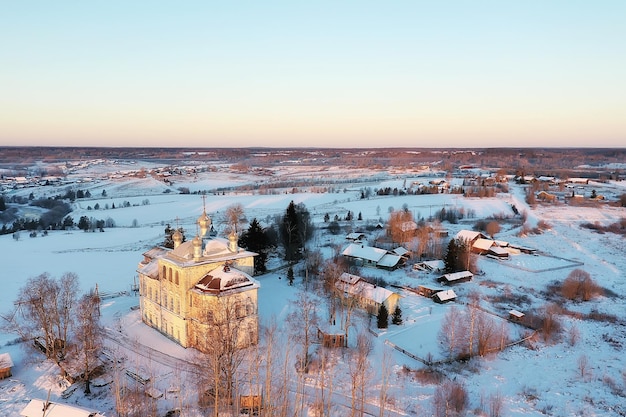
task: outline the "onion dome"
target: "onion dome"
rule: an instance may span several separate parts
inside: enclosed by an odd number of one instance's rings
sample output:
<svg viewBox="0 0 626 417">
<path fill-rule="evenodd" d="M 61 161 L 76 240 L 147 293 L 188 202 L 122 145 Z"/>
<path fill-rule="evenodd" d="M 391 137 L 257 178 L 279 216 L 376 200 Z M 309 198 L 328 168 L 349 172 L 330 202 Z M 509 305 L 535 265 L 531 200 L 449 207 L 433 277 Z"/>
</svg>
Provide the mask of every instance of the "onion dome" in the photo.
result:
<svg viewBox="0 0 626 417">
<path fill-rule="evenodd" d="M 205 213 L 207 212 L 203 210 L 203 211 L 202 215 L 198 218 L 197 223 L 200 228 L 201 236 L 204 237 L 209 229 L 210 229 L 212 223 L 211 218 Z"/>
<path fill-rule="evenodd" d="M 176 248 L 181 244 L 183 240 L 183 236 L 181 232 L 178 230 L 176 230 L 172 235 L 172 239 L 174 243 L 174 248 Z"/>
</svg>

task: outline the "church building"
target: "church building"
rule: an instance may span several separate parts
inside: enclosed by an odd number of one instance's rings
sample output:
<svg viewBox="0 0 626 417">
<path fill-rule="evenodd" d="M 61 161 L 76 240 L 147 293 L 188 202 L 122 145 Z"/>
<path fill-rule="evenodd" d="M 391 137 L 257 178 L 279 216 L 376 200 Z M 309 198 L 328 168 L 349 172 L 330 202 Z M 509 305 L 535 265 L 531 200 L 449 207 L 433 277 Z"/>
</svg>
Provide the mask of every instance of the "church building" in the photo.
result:
<svg viewBox="0 0 626 417">
<path fill-rule="evenodd" d="M 227 239 L 207 236 L 207 232 L 211 227 L 211 220 L 204 210 L 197 222 L 199 233 L 190 241 L 183 242 L 182 232 L 176 231 L 172 236 L 174 249 L 158 246 L 146 252 L 138 267 L 141 317 L 144 323 L 152 327 L 184 347 L 191 347 L 207 352 L 211 343 L 218 339 L 218 335 L 228 331 L 238 347 L 244 347 L 258 343 L 258 308 L 257 295 L 260 284 L 252 276 L 254 272 L 254 257 L 258 254 L 238 248 L 237 236 L 233 231 Z"/>
</svg>

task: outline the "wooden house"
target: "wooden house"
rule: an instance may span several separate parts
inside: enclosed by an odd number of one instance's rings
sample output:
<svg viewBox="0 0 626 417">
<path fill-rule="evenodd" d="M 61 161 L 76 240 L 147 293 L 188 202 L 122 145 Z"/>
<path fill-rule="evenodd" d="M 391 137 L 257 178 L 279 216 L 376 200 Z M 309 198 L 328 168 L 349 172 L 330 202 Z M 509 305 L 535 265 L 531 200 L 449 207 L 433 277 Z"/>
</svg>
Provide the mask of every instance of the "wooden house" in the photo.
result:
<svg viewBox="0 0 626 417">
<path fill-rule="evenodd" d="M 353 299 L 357 305 L 364 309 L 370 314 L 377 315 L 381 305 L 385 305 L 390 315 L 394 311 L 401 296 L 398 294 L 383 287 L 375 285 L 363 280 L 360 276 L 358 276 L 344 272 L 335 283 L 336 289 L 344 294 L 344 296 Z"/>
<path fill-rule="evenodd" d="M 437 302 L 437 303 L 441 304 L 453 301 L 455 300 L 457 296 L 454 291 L 450 289 L 450 290 L 439 291 L 432 296 L 433 301 Z"/>
</svg>

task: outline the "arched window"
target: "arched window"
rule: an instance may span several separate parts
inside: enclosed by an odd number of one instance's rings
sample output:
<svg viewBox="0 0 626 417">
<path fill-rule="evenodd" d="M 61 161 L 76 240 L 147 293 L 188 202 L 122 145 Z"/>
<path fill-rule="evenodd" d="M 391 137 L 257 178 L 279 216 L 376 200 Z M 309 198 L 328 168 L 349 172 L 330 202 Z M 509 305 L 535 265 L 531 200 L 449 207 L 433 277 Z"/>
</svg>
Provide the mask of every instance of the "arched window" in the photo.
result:
<svg viewBox="0 0 626 417">
<path fill-rule="evenodd" d="M 163 279 L 167 279 L 167 270 L 166 266 L 162 266 L 162 276 L 161 278 Z"/>
<path fill-rule="evenodd" d="M 246 301 L 246 315 L 249 316 L 253 314 L 254 314 L 254 306 L 252 301 L 250 297 L 248 297 Z"/>
<path fill-rule="evenodd" d="M 178 285 L 179 285 L 179 271 L 177 271 L 179 270 L 175 271 L 175 284 Z"/>
</svg>

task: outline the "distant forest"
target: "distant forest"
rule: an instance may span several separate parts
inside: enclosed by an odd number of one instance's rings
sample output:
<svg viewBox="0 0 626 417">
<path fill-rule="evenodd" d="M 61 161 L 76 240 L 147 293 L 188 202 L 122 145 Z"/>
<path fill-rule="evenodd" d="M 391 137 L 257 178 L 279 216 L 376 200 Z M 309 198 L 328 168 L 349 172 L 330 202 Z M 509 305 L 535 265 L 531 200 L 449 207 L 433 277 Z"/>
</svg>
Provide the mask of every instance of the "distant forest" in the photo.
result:
<svg viewBox="0 0 626 417">
<path fill-rule="evenodd" d="M 581 175 L 590 178 L 601 178 L 623 179 L 623 165 L 626 160 L 626 148 L 440 148 L 352 148 L 346 149 L 332 148 L 131 148 L 109 147 L 0 147 L 0 168 L 17 172 L 31 166 L 34 161 L 55 162 L 101 159 L 148 161 L 157 161 L 170 164 L 196 162 L 202 163 L 217 162 L 236 164 L 241 171 L 274 166 L 278 164 L 319 165 L 378 168 L 417 169 L 424 164 L 450 172 L 463 166 L 497 169 L 503 169 L 509 174 L 540 175 L 564 177 Z"/>
</svg>

